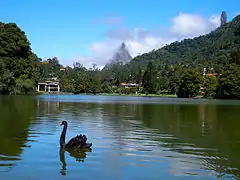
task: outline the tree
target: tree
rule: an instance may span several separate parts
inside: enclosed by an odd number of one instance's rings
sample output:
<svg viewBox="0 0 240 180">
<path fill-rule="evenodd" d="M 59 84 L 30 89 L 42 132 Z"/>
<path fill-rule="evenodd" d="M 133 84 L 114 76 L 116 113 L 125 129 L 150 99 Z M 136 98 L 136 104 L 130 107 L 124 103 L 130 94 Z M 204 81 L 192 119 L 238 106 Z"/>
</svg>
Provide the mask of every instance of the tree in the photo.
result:
<svg viewBox="0 0 240 180">
<path fill-rule="evenodd" d="M 61 89 L 64 92 L 73 92 L 73 82 L 74 74 L 72 69 L 73 68 L 67 67 L 63 73 L 60 79 Z"/>
<path fill-rule="evenodd" d="M 173 65 L 168 66 L 170 67 L 165 67 L 165 72 L 167 72 L 165 76 L 166 77 L 168 78 L 168 88 L 167 88 L 169 93 L 172 94 L 178 93 L 177 92 L 179 88 L 180 82 L 180 81 L 185 72 L 185 68 L 184 65 L 180 64 L 178 64 L 174 67 Z"/>
<path fill-rule="evenodd" d="M 140 67 L 139 67 L 136 77 L 136 82 L 137 84 L 141 84 L 142 78 L 142 71 Z"/>
<path fill-rule="evenodd" d="M 0 58 L 0 93 L 4 95 L 10 94 L 14 94 L 16 93 L 15 88 L 15 81 L 13 73 L 12 73 L 7 69 L 6 68 L 6 67 L 3 61 L 2 62 Z"/>
<path fill-rule="evenodd" d="M 88 82 L 87 85 L 87 92 L 90 93 L 97 94 L 95 93 L 99 92 L 100 88 L 100 81 L 98 79 L 90 77 Z"/>
<path fill-rule="evenodd" d="M 16 94 L 21 92 L 19 91 L 23 91 L 26 93 L 30 91 L 34 91 L 34 87 L 36 80 L 37 76 L 36 65 L 37 59 L 35 55 L 31 50 L 30 44 L 24 32 L 14 23 L 9 23 L 5 24 L 0 22 L 0 64 L 1 68 L 0 79 L 0 94 Z M 28 87 L 29 88 L 22 88 L 26 86 L 26 82 Z"/>
<path fill-rule="evenodd" d="M 162 91 L 167 90 L 168 86 L 168 79 L 160 73 L 160 72 L 159 70 L 156 74 L 155 88 L 155 92 L 158 94 L 160 94 Z"/>
<path fill-rule="evenodd" d="M 240 97 L 240 66 L 234 63 L 231 63 L 225 67 L 219 76 L 219 85 L 217 91 L 217 97 L 220 98 L 235 98 L 239 99 Z"/>
<path fill-rule="evenodd" d="M 201 83 L 202 83 L 202 77 L 200 73 L 195 70 L 191 68 L 192 69 L 187 69 L 184 74 L 180 81 L 179 88 L 177 92 L 177 96 L 181 98 L 185 98 L 194 97 L 198 95 L 199 95 Z"/>
<path fill-rule="evenodd" d="M 204 96 L 207 97 L 215 97 L 216 95 L 217 89 L 219 85 L 219 84 L 218 80 L 216 76 L 205 76 L 204 79 L 203 88 L 204 86 Z"/>
<path fill-rule="evenodd" d="M 152 63 L 151 60 L 148 64 L 147 68 L 143 76 L 143 87 L 146 92 L 152 94 L 150 93 L 155 93 L 154 86 L 154 80 L 155 82 L 154 75 L 154 68 Z"/>
</svg>

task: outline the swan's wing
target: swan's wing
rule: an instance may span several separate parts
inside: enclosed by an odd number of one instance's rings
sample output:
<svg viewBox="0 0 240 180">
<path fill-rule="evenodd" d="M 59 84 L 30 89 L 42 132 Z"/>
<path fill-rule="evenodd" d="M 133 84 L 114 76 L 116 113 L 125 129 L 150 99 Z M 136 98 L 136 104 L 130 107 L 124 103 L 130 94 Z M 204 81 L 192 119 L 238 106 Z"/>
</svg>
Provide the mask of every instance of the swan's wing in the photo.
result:
<svg viewBox="0 0 240 180">
<path fill-rule="evenodd" d="M 75 137 L 74 137 L 77 144 L 80 145 L 86 144 L 87 140 L 87 139 L 86 135 L 82 134 L 84 135 L 80 134 L 78 135 Z"/>
<path fill-rule="evenodd" d="M 80 134 L 76 136 L 69 140 L 69 141 L 66 145 L 67 148 L 76 147 L 86 147 L 84 146 L 88 147 L 91 147 L 92 144 L 91 143 L 87 143 L 87 139 L 86 135 L 84 135 Z"/>
</svg>

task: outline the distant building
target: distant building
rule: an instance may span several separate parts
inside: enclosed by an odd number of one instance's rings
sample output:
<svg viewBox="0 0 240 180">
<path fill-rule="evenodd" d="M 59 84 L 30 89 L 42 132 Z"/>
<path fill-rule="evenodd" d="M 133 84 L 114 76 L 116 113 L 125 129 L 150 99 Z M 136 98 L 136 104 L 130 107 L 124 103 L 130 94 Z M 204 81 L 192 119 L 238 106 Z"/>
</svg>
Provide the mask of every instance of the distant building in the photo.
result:
<svg viewBox="0 0 240 180">
<path fill-rule="evenodd" d="M 65 71 L 65 70 L 64 66 L 61 66 L 60 69 L 60 71 Z"/>
<path fill-rule="evenodd" d="M 42 82 L 39 82 L 36 90 L 39 92 L 60 92 L 60 85 L 58 80 L 56 79 L 58 78 L 51 78 L 51 80 Z"/>
<path fill-rule="evenodd" d="M 127 88 L 138 87 L 139 87 L 139 84 L 135 83 L 120 83 L 120 86 Z"/>
<path fill-rule="evenodd" d="M 205 74 L 208 76 L 217 76 L 217 73 L 211 73 L 209 74 Z"/>
</svg>

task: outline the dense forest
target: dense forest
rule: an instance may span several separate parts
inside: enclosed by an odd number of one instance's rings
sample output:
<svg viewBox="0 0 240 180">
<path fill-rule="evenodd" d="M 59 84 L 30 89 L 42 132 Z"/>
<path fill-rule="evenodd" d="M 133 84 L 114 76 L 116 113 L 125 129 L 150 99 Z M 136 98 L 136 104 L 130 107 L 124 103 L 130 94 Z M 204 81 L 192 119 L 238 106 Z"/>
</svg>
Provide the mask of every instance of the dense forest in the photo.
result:
<svg viewBox="0 0 240 180">
<path fill-rule="evenodd" d="M 31 51 L 30 43 L 24 32 L 14 23 L 0 23 L 0 94 L 15 94 L 28 93 L 36 91 L 37 82 L 47 80 L 50 78 L 57 77 L 60 83 L 62 92 L 79 93 L 108 93 L 131 94 L 137 93 L 148 94 L 175 94 L 179 97 L 195 97 L 201 95 L 205 97 L 226 98 L 240 98 L 240 15 L 234 18 L 231 22 L 225 23 L 215 30 L 207 34 L 191 39 L 185 39 L 179 42 L 174 42 L 159 49 L 138 56 L 134 58 L 127 64 L 115 64 L 108 68 L 100 70 L 94 63 L 92 68 L 88 69 L 78 62 L 74 63 L 72 67 L 65 67 L 63 71 L 57 57 L 50 58 L 44 61 Z M 128 88 L 123 87 L 122 82 L 139 84 L 139 86 Z"/>
</svg>

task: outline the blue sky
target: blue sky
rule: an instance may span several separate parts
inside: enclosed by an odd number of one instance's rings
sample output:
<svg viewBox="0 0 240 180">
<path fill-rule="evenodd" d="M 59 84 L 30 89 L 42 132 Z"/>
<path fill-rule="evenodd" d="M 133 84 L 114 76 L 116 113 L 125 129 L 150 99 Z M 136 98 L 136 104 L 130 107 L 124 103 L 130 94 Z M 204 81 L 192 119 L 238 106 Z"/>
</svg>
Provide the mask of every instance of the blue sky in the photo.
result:
<svg viewBox="0 0 240 180">
<path fill-rule="evenodd" d="M 124 29 L 130 31 L 136 28 L 152 29 L 156 28 L 161 29 L 172 27 L 172 19 L 181 13 L 192 14 L 197 14 L 203 18 L 207 19 L 213 15 L 219 15 L 223 9 L 227 12 L 228 21 L 240 11 L 240 2 L 237 0 L 230 0 L 226 1 L 220 0 L 204 0 L 200 1 L 180 0 L 125 0 L 117 1 L 103 0 L 99 1 L 95 0 L 73 0 L 69 1 L 65 0 L 34 0 L 30 1 L 24 0 L 1 0 L 1 9 L 0 13 L 1 21 L 6 22 L 16 22 L 19 27 L 24 30 L 30 40 L 33 51 L 40 57 L 45 58 L 56 56 L 65 64 L 71 64 L 74 59 L 81 61 L 89 61 L 85 59 L 95 56 L 95 62 L 97 57 L 101 55 L 96 55 L 100 50 L 96 50 L 97 47 L 108 48 L 107 41 L 109 46 L 114 43 L 108 35 L 105 35 L 110 31 L 118 31 Z M 137 45 L 134 51 L 137 52 Z M 139 53 L 142 53 L 139 48 Z M 131 44 L 133 48 L 134 43 Z M 150 50 L 150 46 L 147 50 Z"/>
</svg>

